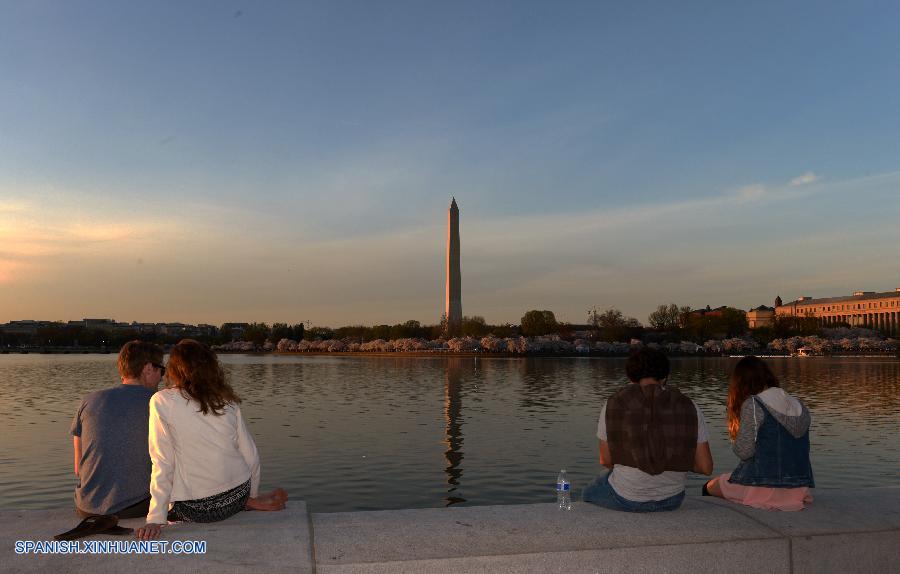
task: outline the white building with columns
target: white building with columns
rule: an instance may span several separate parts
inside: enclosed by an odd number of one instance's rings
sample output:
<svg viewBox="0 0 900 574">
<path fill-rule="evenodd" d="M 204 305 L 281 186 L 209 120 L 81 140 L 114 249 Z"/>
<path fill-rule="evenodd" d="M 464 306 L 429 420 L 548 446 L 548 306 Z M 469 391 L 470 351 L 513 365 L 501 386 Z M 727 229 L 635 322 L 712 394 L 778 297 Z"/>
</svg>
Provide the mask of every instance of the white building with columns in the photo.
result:
<svg viewBox="0 0 900 574">
<path fill-rule="evenodd" d="M 849 296 L 825 298 L 800 297 L 794 301 L 780 305 L 775 308 L 775 316 L 783 316 L 810 317 L 819 320 L 824 327 L 847 324 L 853 327 L 862 327 L 880 331 L 887 335 L 897 335 L 900 331 L 900 287 L 893 291 L 885 292 L 858 291 Z"/>
</svg>

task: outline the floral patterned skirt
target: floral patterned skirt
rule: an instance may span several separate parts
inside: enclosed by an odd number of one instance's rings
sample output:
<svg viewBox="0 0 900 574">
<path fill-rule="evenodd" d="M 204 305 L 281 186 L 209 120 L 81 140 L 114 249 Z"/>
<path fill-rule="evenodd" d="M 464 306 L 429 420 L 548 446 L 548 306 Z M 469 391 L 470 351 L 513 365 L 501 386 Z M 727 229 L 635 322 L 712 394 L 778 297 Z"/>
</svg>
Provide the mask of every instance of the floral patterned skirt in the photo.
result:
<svg viewBox="0 0 900 574">
<path fill-rule="evenodd" d="M 220 521 L 230 517 L 244 509 L 249 498 L 251 484 L 249 478 L 245 483 L 221 493 L 200 499 L 174 502 L 169 515 L 169 520 L 191 522 L 207 523 Z"/>
</svg>

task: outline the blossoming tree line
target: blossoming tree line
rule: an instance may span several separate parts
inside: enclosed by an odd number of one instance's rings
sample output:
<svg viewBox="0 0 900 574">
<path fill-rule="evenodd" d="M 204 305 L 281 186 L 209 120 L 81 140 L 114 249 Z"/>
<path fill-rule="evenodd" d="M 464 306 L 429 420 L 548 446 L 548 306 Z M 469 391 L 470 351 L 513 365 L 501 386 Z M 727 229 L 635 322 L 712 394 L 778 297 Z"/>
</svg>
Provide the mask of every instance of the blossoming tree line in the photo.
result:
<svg viewBox="0 0 900 574">
<path fill-rule="evenodd" d="M 215 350 L 228 352 L 349 353 L 439 352 L 454 353 L 476 352 L 505 354 L 624 355 L 642 345 L 663 349 L 670 354 L 696 355 L 769 354 L 793 354 L 804 348 L 815 354 L 872 353 L 898 353 L 898 342 L 872 330 L 846 327 L 821 328 L 815 322 L 801 318 L 778 318 L 773 326 L 750 330 L 743 312 L 736 309 L 721 309 L 714 312 L 669 304 L 659 306 L 648 318 L 648 326 L 614 308 L 603 309 L 595 307 L 589 310 L 586 324 L 576 325 L 557 321 L 553 312 L 546 310 L 531 310 L 525 313 L 518 324 L 489 325 L 481 316 L 464 317 L 458 333 L 448 334 L 445 321 L 435 325 L 423 325 L 413 320 L 393 325 L 326 327 L 305 328 L 301 325 L 252 323 L 234 340 L 215 346 Z"/>
</svg>

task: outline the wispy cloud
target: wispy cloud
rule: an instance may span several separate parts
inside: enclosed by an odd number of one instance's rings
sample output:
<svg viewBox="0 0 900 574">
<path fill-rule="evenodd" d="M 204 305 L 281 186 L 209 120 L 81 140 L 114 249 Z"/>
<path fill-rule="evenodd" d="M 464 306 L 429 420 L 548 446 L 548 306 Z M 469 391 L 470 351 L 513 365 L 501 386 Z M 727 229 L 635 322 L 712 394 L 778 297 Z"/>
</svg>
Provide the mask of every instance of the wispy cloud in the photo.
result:
<svg viewBox="0 0 900 574">
<path fill-rule="evenodd" d="M 810 171 L 790 180 L 785 184 L 779 183 L 773 184 L 755 183 L 742 186 L 732 195 L 737 201 L 743 203 L 763 201 L 763 200 L 784 201 L 802 197 L 814 192 L 809 189 L 797 189 L 821 181 L 820 177 Z"/>
<path fill-rule="evenodd" d="M 739 188 L 735 194 L 740 201 L 745 202 L 755 201 L 764 197 L 767 193 L 767 188 L 761 184 L 751 184 Z"/>
<path fill-rule="evenodd" d="M 96 259 L 101 262 L 118 260 L 123 254 L 148 249 L 165 238 L 175 236 L 178 228 L 174 221 L 166 221 L 153 217 L 136 217 L 125 222 L 113 214 L 104 214 L 103 209 L 89 210 L 82 208 L 74 209 L 64 202 L 52 208 L 38 202 L 19 201 L 0 208 L 0 283 L 22 282 L 38 276 L 52 276 L 61 258 Z"/>
<path fill-rule="evenodd" d="M 655 228 L 660 226 L 689 228 L 715 220 L 714 216 L 730 218 L 741 216 L 735 209 L 748 209 L 752 203 L 754 209 L 789 201 L 815 193 L 826 194 L 833 190 L 831 186 L 818 186 L 815 191 L 809 189 L 797 190 L 790 182 L 777 184 L 752 183 L 706 196 L 634 205 L 613 209 L 596 209 L 587 212 L 533 215 L 484 221 L 484 227 L 494 229 L 486 239 L 514 238 L 518 241 L 543 240 L 538 238 L 554 237 L 558 239 L 606 230 L 636 229 L 639 225 Z M 833 182 L 844 187 L 864 180 Z"/>
<path fill-rule="evenodd" d="M 819 176 L 818 176 L 812 172 L 807 172 L 794 178 L 790 181 L 790 187 L 798 187 L 814 183 L 820 180 Z"/>
</svg>

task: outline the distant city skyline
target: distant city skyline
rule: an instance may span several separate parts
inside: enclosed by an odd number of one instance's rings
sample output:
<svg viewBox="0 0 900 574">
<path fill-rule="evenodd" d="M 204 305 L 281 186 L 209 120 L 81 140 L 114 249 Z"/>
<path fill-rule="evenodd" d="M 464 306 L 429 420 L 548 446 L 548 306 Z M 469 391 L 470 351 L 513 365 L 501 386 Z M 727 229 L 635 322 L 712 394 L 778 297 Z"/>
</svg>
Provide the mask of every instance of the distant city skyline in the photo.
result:
<svg viewBox="0 0 900 574">
<path fill-rule="evenodd" d="M 828 317 L 833 322 L 845 322 L 853 326 L 868 326 L 869 319 L 864 313 L 893 313 L 888 319 L 893 331 L 897 312 L 894 308 L 900 288 L 886 291 L 857 291 L 851 294 L 842 294 L 827 298 L 814 298 L 807 296 L 799 296 L 782 302 L 781 296 L 776 296 L 772 306 L 762 304 L 754 308 L 737 307 L 725 305 L 720 306 L 713 311 L 730 307 L 747 312 L 758 311 L 762 309 L 770 311 L 768 317 L 774 317 L 776 308 L 781 308 L 784 314 L 797 315 L 807 315 L 817 317 L 825 313 L 824 309 L 815 308 L 811 311 L 805 310 L 810 306 L 821 305 L 834 301 L 852 302 L 879 299 L 891 299 L 890 309 L 882 309 L 876 304 L 869 303 L 866 312 L 860 311 L 852 316 L 844 317 L 833 317 L 846 309 L 828 309 Z M 120 321 L 112 317 L 83 317 L 79 319 L 66 319 L 26 318 L 0 322 L 0 328 L 31 323 L 66 323 L 70 326 L 83 324 L 80 326 L 123 329 L 131 327 L 147 328 L 168 326 L 209 327 L 217 328 L 227 324 L 246 324 L 258 322 L 265 323 L 271 326 L 278 323 L 290 326 L 302 324 L 306 327 L 347 327 L 353 324 L 333 324 L 321 323 L 314 325 L 308 320 L 289 321 L 277 320 L 268 322 L 251 319 L 239 321 L 224 321 L 220 323 L 197 322 L 187 323 L 180 321 L 138 321 L 132 320 Z M 712 309 L 710 304 L 690 308 L 695 312 L 701 313 Z M 380 323 L 380 325 L 396 325 L 406 321 L 401 320 Z M 650 326 L 646 318 L 636 317 L 645 328 Z M 588 324 L 589 321 L 563 321 L 573 324 Z M 423 325 L 438 325 L 439 322 L 419 321 Z M 751 321 L 750 328 L 757 326 Z M 517 324 L 516 320 L 507 323 Z M 857 309 L 864 309 L 862 305 Z"/>
<path fill-rule="evenodd" d="M 900 116 L 897 111 L 900 6 L 892 3 L 799 2 L 746 5 L 576 3 L 450 4 L 395 2 L 367 5 L 273 3 L 252 7 L 215 3 L 11 3 L 0 23 L 0 268 L 0 322 L 108 317 L 154 322 L 309 321 L 315 325 L 392 324 L 410 319 L 437 324 L 445 304 L 446 204 L 452 195 L 465 207 L 461 244 L 467 315 L 481 315 L 490 323 L 517 322 L 528 309 L 551 309 L 560 320 L 581 323 L 591 307 L 615 307 L 643 322 L 658 304 L 752 308 L 782 298 L 841 296 L 859 290 L 889 291 L 900 286 L 896 257 L 900 203 Z"/>
</svg>

